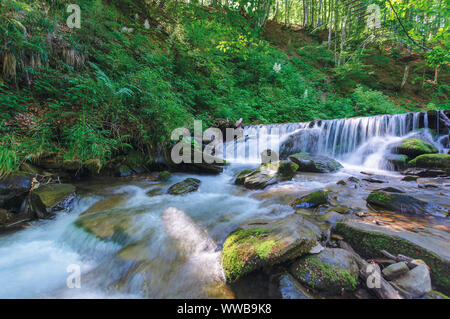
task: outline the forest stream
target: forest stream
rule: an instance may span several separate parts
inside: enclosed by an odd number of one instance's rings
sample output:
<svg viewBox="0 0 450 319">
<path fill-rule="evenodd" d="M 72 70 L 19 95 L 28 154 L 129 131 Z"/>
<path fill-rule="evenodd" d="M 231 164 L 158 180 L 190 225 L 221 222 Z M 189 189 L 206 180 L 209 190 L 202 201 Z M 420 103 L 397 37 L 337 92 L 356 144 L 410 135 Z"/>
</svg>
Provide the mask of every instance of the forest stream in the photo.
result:
<svg viewBox="0 0 450 319">
<path fill-rule="evenodd" d="M 446 177 L 424 177 L 408 180 L 386 160 L 393 144 L 409 138 L 419 137 L 432 145 L 441 153 L 448 153 L 448 135 L 437 134 L 439 127 L 430 125 L 423 114 L 406 114 L 324 121 L 318 122 L 246 127 L 243 139 L 234 143 L 232 150 L 245 156 L 229 160 L 222 173 L 215 175 L 173 173 L 168 181 L 159 181 L 154 173 L 145 173 L 122 178 L 100 177 L 74 183 L 77 195 L 72 205 L 64 212 L 57 213 L 54 219 L 31 221 L 25 229 L 0 234 L 0 298 L 291 298 L 299 298 L 303 296 L 287 276 L 286 264 L 255 271 L 236 283 L 227 283 L 222 266 L 221 257 L 223 244 L 228 235 L 241 224 L 250 220 L 279 220 L 298 213 L 325 232 L 338 221 L 354 222 L 387 234 L 393 234 L 427 249 L 446 261 L 450 260 L 450 221 L 444 211 L 450 209 L 450 179 Z M 326 173 L 298 172 L 289 180 L 279 181 L 261 189 L 249 189 L 233 183 L 241 171 L 258 167 L 261 162 L 259 147 L 253 155 L 243 151 L 248 145 L 275 133 L 281 155 L 302 152 L 325 155 L 338 161 L 343 167 L 338 171 Z M 365 202 L 371 191 L 386 187 L 396 189 L 438 208 L 425 215 L 411 214 L 375 209 Z M 316 190 L 325 190 L 329 195 L 328 203 L 312 209 L 291 206 L 292 200 Z M 187 178 L 200 179 L 199 190 L 182 195 L 174 195 L 167 193 L 170 186 Z M 81 265 L 81 288 L 67 289 L 68 265 Z M 331 297 L 325 293 L 299 290 L 314 298 Z"/>
</svg>

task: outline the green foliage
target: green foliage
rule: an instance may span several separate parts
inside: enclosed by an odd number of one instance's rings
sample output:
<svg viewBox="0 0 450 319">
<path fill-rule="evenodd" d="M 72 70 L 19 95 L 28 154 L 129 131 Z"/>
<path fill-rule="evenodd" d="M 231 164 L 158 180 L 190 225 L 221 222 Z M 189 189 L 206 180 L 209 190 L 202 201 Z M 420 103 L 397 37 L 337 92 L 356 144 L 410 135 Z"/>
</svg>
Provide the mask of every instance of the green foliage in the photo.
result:
<svg viewBox="0 0 450 319">
<path fill-rule="evenodd" d="M 399 111 L 393 104 L 389 102 L 386 98 L 381 92 L 368 89 L 358 85 L 354 91 L 352 95 L 352 99 L 354 103 L 355 107 L 355 111 L 356 115 L 368 115 L 391 114 L 398 113 Z"/>
</svg>

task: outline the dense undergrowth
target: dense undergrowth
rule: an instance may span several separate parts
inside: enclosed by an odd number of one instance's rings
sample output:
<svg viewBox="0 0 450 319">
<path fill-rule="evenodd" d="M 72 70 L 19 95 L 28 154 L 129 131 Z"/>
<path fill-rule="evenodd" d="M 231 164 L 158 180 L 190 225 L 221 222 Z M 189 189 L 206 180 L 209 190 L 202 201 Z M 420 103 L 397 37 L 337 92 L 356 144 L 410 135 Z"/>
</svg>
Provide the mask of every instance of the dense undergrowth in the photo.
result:
<svg viewBox="0 0 450 319">
<path fill-rule="evenodd" d="M 103 164 L 118 156 L 124 156 L 147 163 L 168 144 L 170 133 L 174 128 L 191 124 L 193 119 L 200 119 L 207 128 L 215 118 L 243 119 L 246 124 L 308 121 L 318 117 L 323 119 L 416 111 L 426 108 L 447 108 L 448 85 L 432 85 L 424 80 L 433 76 L 432 70 L 426 70 L 418 63 L 411 77 L 416 80 L 420 77 L 423 83 L 409 88 L 411 95 L 421 96 L 420 101 L 396 90 L 390 83 L 393 77 L 401 79 L 401 69 L 390 75 L 385 73 L 402 55 L 401 49 L 382 50 L 376 47 L 368 48 L 366 59 L 338 68 L 333 67 L 333 54 L 319 36 L 283 29 L 274 23 L 269 23 L 264 30 L 256 30 L 248 20 L 239 14 L 178 3 L 174 8 L 142 7 L 139 1 L 124 0 L 114 1 L 87 0 L 77 1 L 82 11 L 81 29 L 69 29 L 66 25 L 66 5 L 71 1 L 21 1 L 5 0 L 0 4 L 0 62 L 2 73 L 0 80 L 0 175 L 15 170 L 25 161 L 33 161 L 53 153 L 84 163 L 95 160 Z"/>
</svg>

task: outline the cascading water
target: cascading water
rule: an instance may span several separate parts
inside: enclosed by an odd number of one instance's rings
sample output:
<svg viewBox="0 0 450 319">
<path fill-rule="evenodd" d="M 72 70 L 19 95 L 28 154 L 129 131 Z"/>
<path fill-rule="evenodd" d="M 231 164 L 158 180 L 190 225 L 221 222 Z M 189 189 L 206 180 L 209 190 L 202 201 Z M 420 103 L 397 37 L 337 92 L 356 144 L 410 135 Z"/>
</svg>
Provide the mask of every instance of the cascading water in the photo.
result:
<svg viewBox="0 0 450 319">
<path fill-rule="evenodd" d="M 260 153 L 267 149 L 277 152 L 281 159 L 285 159 L 288 155 L 299 152 L 306 152 L 330 156 L 346 163 L 377 169 L 389 169 L 383 158 L 395 144 L 406 138 L 419 137 L 432 144 L 442 153 L 446 153 L 448 150 L 445 145 L 445 136 L 434 137 L 428 129 L 429 125 L 428 114 L 419 112 L 391 115 L 382 115 L 370 117 L 350 118 L 331 120 L 317 120 L 312 122 L 251 126 L 246 127 L 241 138 L 228 145 L 226 156 L 228 162 L 261 162 Z M 440 110 L 437 114 L 436 132 L 439 132 L 439 120 L 447 117 Z"/>
<path fill-rule="evenodd" d="M 78 199 L 70 213 L 59 212 L 55 220 L 34 220 L 28 228 L 12 234 L 0 234 L 0 298 L 90 298 L 107 297 L 194 298 L 203 297 L 218 298 L 238 296 L 239 287 L 232 290 L 226 285 L 221 264 L 221 246 L 228 234 L 245 221 L 282 218 L 294 213 L 289 201 L 298 196 L 317 189 L 336 188 L 341 201 L 350 206 L 364 207 L 369 190 L 362 188 L 342 188 L 336 183 L 351 176 L 364 178 L 360 172 L 345 167 L 342 171 L 330 174 L 300 174 L 292 180 L 278 183 L 261 191 L 248 191 L 233 183 L 238 173 L 245 169 L 256 167 L 261 160 L 260 153 L 266 149 L 279 150 L 282 156 L 291 152 L 305 151 L 333 156 L 350 165 L 363 165 L 367 167 L 379 167 L 381 160 L 390 145 L 410 136 L 418 135 L 436 145 L 441 152 L 448 152 L 448 136 L 433 137 L 429 130 L 418 130 L 428 123 L 429 118 L 420 113 L 275 125 L 248 126 L 244 131 L 244 136 L 226 145 L 227 160 L 237 162 L 227 166 L 222 174 L 211 176 L 175 173 L 168 182 L 159 182 L 145 176 L 121 179 L 100 179 L 77 184 Z M 404 187 L 409 195 L 450 208 L 446 194 L 441 196 L 433 189 L 419 189 L 416 184 L 405 184 L 394 174 L 383 174 L 393 187 Z M 168 187 L 188 177 L 194 177 L 202 181 L 199 190 L 182 196 L 168 195 Z M 70 288 L 67 284 L 71 264 L 81 267 L 81 288 Z M 259 281 L 253 280 L 242 291 L 260 291 Z M 444 113 L 439 113 L 440 128 L 450 122 Z M 265 298 L 274 296 L 261 294 Z"/>
</svg>

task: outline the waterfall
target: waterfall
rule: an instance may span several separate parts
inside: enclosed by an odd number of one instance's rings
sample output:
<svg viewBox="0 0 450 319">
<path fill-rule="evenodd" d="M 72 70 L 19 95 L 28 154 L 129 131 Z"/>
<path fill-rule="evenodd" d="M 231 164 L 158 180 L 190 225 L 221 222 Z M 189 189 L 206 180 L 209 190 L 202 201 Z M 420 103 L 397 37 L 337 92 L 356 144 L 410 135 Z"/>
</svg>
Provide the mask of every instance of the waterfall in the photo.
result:
<svg viewBox="0 0 450 319">
<path fill-rule="evenodd" d="M 367 165 L 377 168 L 386 168 L 385 163 L 381 163 L 384 154 L 395 144 L 408 137 L 419 137 L 435 145 L 442 153 L 447 151 L 440 142 L 441 137 L 435 137 L 427 130 L 418 130 L 424 128 L 429 128 L 429 114 L 421 112 L 390 115 L 381 115 L 369 117 L 334 119 L 336 120 L 317 120 L 310 122 L 264 125 L 247 126 L 244 130 L 242 137 L 226 145 L 226 160 L 230 162 L 250 162 L 255 163 L 261 161 L 261 152 L 268 149 L 277 152 L 282 160 L 291 154 L 299 152 L 307 152 L 329 156 L 345 162 L 357 165 Z M 445 117 L 444 112 L 437 112 L 437 124 L 432 126 L 439 133 L 439 119 Z"/>
</svg>

